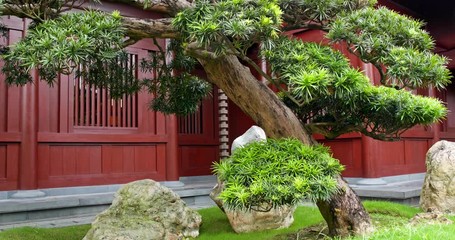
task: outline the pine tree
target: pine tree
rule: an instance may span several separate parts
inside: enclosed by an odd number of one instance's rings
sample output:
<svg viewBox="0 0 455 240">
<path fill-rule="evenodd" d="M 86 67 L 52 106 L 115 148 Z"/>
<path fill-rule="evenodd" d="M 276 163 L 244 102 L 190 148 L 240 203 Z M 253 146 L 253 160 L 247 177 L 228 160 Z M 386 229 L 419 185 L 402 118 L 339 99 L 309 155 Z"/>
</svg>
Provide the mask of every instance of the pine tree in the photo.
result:
<svg viewBox="0 0 455 240">
<path fill-rule="evenodd" d="M 32 1 L 5 0 L 0 5 L 2 14 L 30 18 L 34 21 L 24 39 L 2 52 L 5 64 L 2 70 L 8 83 L 22 85 L 31 82 L 30 70 L 37 69 L 41 79 L 53 85 L 57 73 L 75 73 L 95 85 L 110 89 L 117 96 L 146 89 L 157 94 L 150 106 L 155 110 L 183 115 L 195 111 L 201 99 L 209 93 L 211 84 L 215 84 L 235 103 L 273 138 L 295 138 L 308 145 L 314 145 L 313 133 L 319 133 L 331 139 L 348 132 L 360 132 L 375 139 L 386 140 L 398 138 L 403 131 L 419 124 L 430 124 L 443 119 L 447 111 L 439 100 L 411 94 L 410 90 L 422 87 L 442 88 L 449 83 L 450 73 L 445 67 L 448 60 L 432 53 L 434 46 L 433 40 L 422 28 L 424 24 L 381 7 L 375 7 L 376 0 L 195 0 L 112 0 L 163 14 L 161 19 L 143 19 L 121 16 L 120 12 L 109 13 L 90 10 L 67 13 L 80 1 L 70 0 L 52 0 Z M 337 180 L 340 191 L 328 200 L 318 200 L 317 205 L 328 224 L 331 235 L 363 234 L 371 230 L 371 221 L 359 199 L 342 178 L 338 176 Z M 157 70 L 155 79 L 135 79 L 133 75 L 124 74 L 123 68 L 118 64 L 124 55 L 122 48 L 144 38 L 168 38 L 172 40 L 167 49 L 163 49 L 141 62 L 142 71 Z M 317 29 L 325 31 L 330 44 L 343 43 L 349 51 L 366 63 L 370 63 L 379 71 L 381 86 L 376 86 L 358 69 L 351 67 L 346 57 L 330 46 L 304 42 L 286 37 L 281 33 L 295 29 Z M 264 72 L 250 57 L 248 50 L 258 48 L 260 57 L 270 65 L 270 72 Z M 206 80 L 192 74 L 199 65 L 207 74 Z M 258 81 L 249 69 L 257 70 L 266 81 Z M 266 85 L 271 83 L 280 90 L 276 94 Z M 167 52 L 172 52 L 172 61 L 167 61 Z"/>
</svg>

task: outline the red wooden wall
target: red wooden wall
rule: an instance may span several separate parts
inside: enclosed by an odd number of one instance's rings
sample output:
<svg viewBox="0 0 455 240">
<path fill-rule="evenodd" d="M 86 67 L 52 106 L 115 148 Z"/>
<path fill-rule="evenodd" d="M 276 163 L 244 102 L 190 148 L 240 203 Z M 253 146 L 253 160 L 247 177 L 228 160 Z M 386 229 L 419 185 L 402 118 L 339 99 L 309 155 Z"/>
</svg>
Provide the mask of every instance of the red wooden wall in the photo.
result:
<svg viewBox="0 0 455 240">
<path fill-rule="evenodd" d="M 211 95 L 204 100 L 196 113 L 183 117 L 179 117 L 178 122 L 178 135 L 180 167 L 180 176 L 187 176 L 210 175 L 212 172 L 211 167 L 214 162 L 219 160 L 219 148 L 220 144 L 219 135 L 218 102 L 218 89 L 214 87 Z"/>
<path fill-rule="evenodd" d="M 149 178 L 160 181 L 175 181 L 182 175 L 191 175 L 210 174 L 210 165 L 219 158 L 218 120 L 216 94 L 204 101 L 199 112 L 190 116 L 178 118 L 172 115 L 166 115 L 148 110 L 148 103 L 154 97 L 145 91 L 131 96 L 125 96 L 120 99 L 112 99 L 107 90 L 96 88 L 73 76 L 59 75 L 57 84 L 50 88 L 45 82 L 38 81 L 36 74 L 32 73 L 35 82 L 22 87 L 6 86 L 4 75 L 0 75 L 0 190 L 27 189 L 93 185 L 123 183 L 139 179 Z M 130 57 L 126 63 L 139 78 L 147 77 L 138 68 L 140 59 L 148 57 L 149 53 L 158 49 L 151 40 L 143 40 L 126 49 Z M 2 18 L 3 22 L 10 30 L 9 38 L 1 41 L 6 44 L 11 44 L 23 37 L 28 21 L 17 18 Z M 126 7 L 120 8 L 124 14 L 139 17 L 155 17 L 148 12 Z M 107 3 L 102 6 L 104 10 L 116 9 L 120 6 Z M 158 42 L 164 47 L 164 39 Z"/>
<path fill-rule="evenodd" d="M 3 76 L 0 74 L 0 189 L 13 189 L 17 187 L 19 175 L 20 143 L 22 138 L 21 134 L 22 124 L 20 120 L 21 112 L 22 112 L 21 105 L 24 94 L 24 89 L 15 86 L 7 87 Z M 2 17 L 4 23 L 9 29 L 10 27 L 8 39 L 0 38 L 1 44 L 11 44 L 17 41 L 22 37 L 22 33 L 24 22 L 20 19 L 16 18 Z M 0 62 L 0 66 L 4 65 Z"/>
</svg>

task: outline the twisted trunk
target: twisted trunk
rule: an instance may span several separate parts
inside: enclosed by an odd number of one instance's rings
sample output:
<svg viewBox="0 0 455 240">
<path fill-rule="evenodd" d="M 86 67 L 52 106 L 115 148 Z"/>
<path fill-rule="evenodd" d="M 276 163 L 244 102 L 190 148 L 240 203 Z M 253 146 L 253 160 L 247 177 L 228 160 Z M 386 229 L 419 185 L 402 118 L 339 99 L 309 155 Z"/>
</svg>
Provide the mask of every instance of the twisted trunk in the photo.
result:
<svg viewBox="0 0 455 240">
<path fill-rule="evenodd" d="M 240 63 L 236 56 L 231 56 L 216 57 L 212 55 L 195 50 L 190 52 L 193 56 L 197 57 L 207 74 L 208 80 L 224 91 L 226 95 L 246 113 L 273 138 L 287 137 L 291 137 L 299 139 L 306 144 L 311 145 L 316 142 L 293 113 L 265 84 L 259 81 L 253 76 L 248 68 Z M 330 234 L 334 236 L 344 236 L 352 234 L 364 234 L 368 233 L 372 230 L 372 226 L 369 215 L 365 210 L 359 199 L 353 191 L 341 177 L 337 177 L 340 193 L 334 195 L 329 201 L 321 201 L 317 203 L 321 213 L 326 221 L 329 227 Z"/>
<path fill-rule="evenodd" d="M 329 201 L 318 201 L 317 205 L 321 213 L 328 225 L 330 236 L 346 236 L 354 234 L 355 235 L 365 235 L 372 232 L 373 228 L 370 217 L 361 203 L 359 198 L 340 175 L 337 179 L 338 185 L 341 191 L 333 196 Z"/>
</svg>

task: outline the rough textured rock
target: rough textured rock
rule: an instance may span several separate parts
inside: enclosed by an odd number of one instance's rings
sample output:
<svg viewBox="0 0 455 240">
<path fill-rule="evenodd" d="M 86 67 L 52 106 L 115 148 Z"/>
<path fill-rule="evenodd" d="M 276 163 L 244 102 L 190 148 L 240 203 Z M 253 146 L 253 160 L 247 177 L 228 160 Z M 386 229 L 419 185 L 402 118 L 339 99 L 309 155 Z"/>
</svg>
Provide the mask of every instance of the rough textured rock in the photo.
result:
<svg viewBox="0 0 455 240">
<path fill-rule="evenodd" d="M 296 207 L 288 206 L 284 206 L 276 207 L 267 212 L 253 211 L 232 211 L 228 209 L 225 210 L 227 216 L 232 227 L 235 232 L 240 233 L 273 229 L 287 228 L 292 224 L 294 220 L 293 215 Z"/>
<path fill-rule="evenodd" d="M 266 136 L 265 131 L 261 128 L 257 126 L 254 125 L 248 129 L 244 134 L 236 138 L 233 142 L 231 148 L 231 153 L 237 148 L 242 147 L 252 142 L 260 141 L 264 141 L 266 140 Z"/>
<path fill-rule="evenodd" d="M 202 221 L 201 216 L 195 211 L 187 207 L 185 203 L 180 199 L 178 195 L 167 188 L 152 180 L 142 180 L 130 183 L 124 186 L 118 191 L 112 204 L 108 209 L 98 215 L 93 223 L 91 228 L 83 240 L 172 240 L 183 239 L 189 237 L 197 237 L 199 234 L 199 227 Z"/>
<path fill-rule="evenodd" d="M 425 211 L 433 210 L 442 212 L 455 213 L 455 143 L 442 140 L 436 143 L 427 151 L 426 161 L 427 171 L 421 194 L 420 203 L 421 208 Z"/>
<path fill-rule="evenodd" d="M 437 211 L 430 211 L 432 212 L 419 213 L 410 220 L 410 224 L 416 225 L 421 223 L 428 224 L 451 224 L 454 222 L 443 215 L 445 214 Z"/>
<path fill-rule="evenodd" d="M 220 193 L 221 193 L 224 188 L 224 182 L 223 182 L 218 179 L 217 178 L 217 183 L 210 193 L 209 195 L 212 200 L 213 200 L 222 211 L 224 211 L 223 202 L 218 197 Z"/>
</svg>

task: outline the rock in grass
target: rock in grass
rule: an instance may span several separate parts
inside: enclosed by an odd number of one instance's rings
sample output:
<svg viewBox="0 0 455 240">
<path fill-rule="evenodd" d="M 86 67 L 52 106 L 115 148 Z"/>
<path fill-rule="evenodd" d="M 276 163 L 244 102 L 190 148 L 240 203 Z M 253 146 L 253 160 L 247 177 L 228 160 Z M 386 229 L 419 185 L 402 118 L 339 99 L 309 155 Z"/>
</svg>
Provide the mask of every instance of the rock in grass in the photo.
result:
<svg viewBox="0 0 455 240">
<path fill-rule="evenodd" d="M 277 229 L 286 228 L 290 226 L 294 221 L 293 214 L 295 210 L 295 206 L 282 205 L 271 209 L 267 211 L 256 211 L 252 210 L 246 211 L 225 209 L 225 212 L 230 223 L 234 231 L 238 233 L 243 233 L 250 232 L 267 230 L 272 229 Z"/>
<path fill-rule="evenodd" d="M 426 158 L 427 173 L 426 174 L 420 200 L 420 206 L 425 211 L 437 211 L 449 213 L 455 213 L 455 143 L 442 140 L 436 143 L 428 150 Z"/>
<path fill-rule="evenodd" d="M 112 204 L 109 208 L 97 216 L 86 236 L 82 240 L 167 240 L 182 239 L 190 237 L 197 237 L 202 220 L 201 216 L 195 211 L 187 207 L 185 203 L 180 199 L 178 195 L 169 189 L 152 180 L 139 180 L 125 185 L 118 191 Z"/>
<path fill-rule="evenodd" d="M 452 221 L 446 217 L 445 217 L 443 213 L 436 211 L 431 211 L 429 212 L 419 213 L 410 220 L 410 224 L 416 225 L 419 224 L 423 223 L 428 224 L 446 224 L 448 225 L 453 223 L 453 221 Z"/>
</svg>

